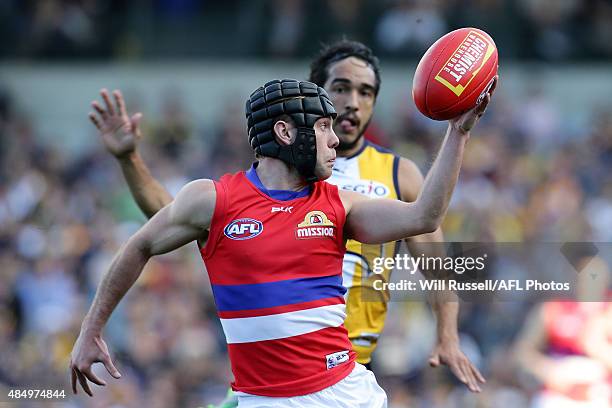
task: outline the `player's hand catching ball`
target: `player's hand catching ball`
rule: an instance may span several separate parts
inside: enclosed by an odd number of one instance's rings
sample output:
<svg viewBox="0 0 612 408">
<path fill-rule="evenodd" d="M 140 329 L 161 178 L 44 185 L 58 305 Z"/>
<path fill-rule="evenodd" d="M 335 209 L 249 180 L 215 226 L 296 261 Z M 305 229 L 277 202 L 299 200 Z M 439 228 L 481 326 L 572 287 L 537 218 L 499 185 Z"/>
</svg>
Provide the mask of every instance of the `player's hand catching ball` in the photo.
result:
<svg viewBox="0 0 612 408">
<path fill-rule="evenodd" d="M 128 116 L 122 94 L 118 89 L 112 92 L 115 104 L 111 100 L 108 90 L 102 89 L 100 93 L 104 102 L 104 107 L 97 101 L 92 101 L 92 106 L 96 112 L 90 112 L 89 117 L 92 122 L 100 132 L 101 139 L 107 150 L 118 159 L 125 157 L 134 152 L 138 142 L 142 137 L 139 125 L 142 118 L 142 113 L 137 113 L 130 117 Z"/>
<path fill-rule="evenodd" d="M 113 363 L 107 345 L 100 336 L 88 335 L 81 333 L 74 346 L 71 355 L 70 363 L 71 377 L 71 383 L 74 394 L 77 394 L 77 378 L 83 389 L 89 396 L 93 396 L 92 392 L 89 386 L 88 381 L 101 386 L 105 386 L 106 382 L 95 375 L 92 370 L 93 363 L 103 363 L 110 375 L 118 379 L 121 375 Z"/>
<path fill-rule="evenodd" d="M 463 134 L 467 134 L 475 125 L 484 114 L 497 85 L 498 80 L 498 76 L 495 76 L 489 90 L 484 95 L 481 101 L 476 106 L 476 107 L 462 114 L 455 118 L 449 120 L 450 125 L 457 131 Z"/>
</svg>

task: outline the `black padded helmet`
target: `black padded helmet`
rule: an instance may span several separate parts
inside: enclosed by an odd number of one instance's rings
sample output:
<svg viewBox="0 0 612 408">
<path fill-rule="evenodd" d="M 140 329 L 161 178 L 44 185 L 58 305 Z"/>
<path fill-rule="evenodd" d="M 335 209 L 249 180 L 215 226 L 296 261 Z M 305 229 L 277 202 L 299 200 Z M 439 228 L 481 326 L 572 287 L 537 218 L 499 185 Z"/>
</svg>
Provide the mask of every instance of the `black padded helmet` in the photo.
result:
<svg viewBox="0 0 612 408">
<path fill-rule="evenodd" d="M 314 125 L 317 120 L 323 117 L 336 118 L 336 112 L 328 95 L 324 89 L 311 82 L 288 79 L 270 81 L 252 93 L 246 103 L 246 113 L 249 143 L 258 155 L 277 158 L 296 167 L 299 173 L 309 182 L 318 180 L 314 174 L 316 162 L 316 143 Z M 285 146 L 278 144 L 274 136 L 273 127 L 278 118 L 286 114 L 295 122 L 298 132 L 297 138 L 291 145 Z"/>
</svg>

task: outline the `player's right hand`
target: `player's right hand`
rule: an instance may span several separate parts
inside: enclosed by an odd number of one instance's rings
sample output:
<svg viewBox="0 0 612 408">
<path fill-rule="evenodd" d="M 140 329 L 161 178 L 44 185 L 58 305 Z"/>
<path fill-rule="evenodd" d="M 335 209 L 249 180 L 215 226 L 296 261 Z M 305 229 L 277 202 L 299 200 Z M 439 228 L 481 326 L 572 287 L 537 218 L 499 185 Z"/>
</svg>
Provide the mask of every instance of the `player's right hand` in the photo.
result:
<svg viewBox="0 0 612 408">
<path fill-rule="evenodd" d="M 477 106 L 470 110 L 449 121 L 454 128 L 464 134 L 469 132 L 476 124 L 484 114 L 498 83 L 499 77 L 497 74 L 494 78 L 490 88 Z"/>
<path fill-rule="evenodd" d="M 72 391 L 77 395 L 77 378 L 83 389 L 89 396 L 93 396 L 92 392 L 88 384 L 88 380 L 95 384 L 105 386 L 106 382 L 95 375 L 92 370 L 92 365 L 98 362 L 103 363 L 110 375 L 118 379 L 121 375 L 113 363 L 109 353 L 108 347 L 102 338 L 98 336 L 88 336 L 81 333 L 75 344 L 71 354 L 70 364 Z"/>
<path fill-rule="evenodd" d="M 95 111 L 89 113 L 89 118 L 99 131 L 103 144 L 109 152 L 119 159 L 127 156 L 135 151 L 138 143 L 142 136 L 139 125 L 142 118 L 142 113 L 137 113 L 130 117 L 128 116 L 122 94 L 119 90 L 114 90 L 112 94 L 116 104 L 112 103 L 108 90 L 103 89 L 99 92 L 104 102 L 104 107 L 97 101 L 93 101 L 91 104 Z"/>
</svg>

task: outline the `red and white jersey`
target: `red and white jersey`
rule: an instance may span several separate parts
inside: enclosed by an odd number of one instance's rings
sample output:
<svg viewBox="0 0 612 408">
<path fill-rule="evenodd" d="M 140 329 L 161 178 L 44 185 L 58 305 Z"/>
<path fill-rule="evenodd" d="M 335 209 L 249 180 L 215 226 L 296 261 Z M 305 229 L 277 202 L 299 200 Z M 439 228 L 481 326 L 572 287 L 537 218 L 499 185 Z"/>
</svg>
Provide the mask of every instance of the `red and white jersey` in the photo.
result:
<svg viewBox="0 0 612 408">
<path fill-rule="evenodd" d="M 228 345 L 229 355 L 235 380 L 232 384 L 234 390 L 263 396 L 286 397 L 310 394 L 331 386 L 346 377 L 353 369 L 355 356 L 343 324 L 345 317 L 344 288 L 342 284 L 342 264 L 344 252 L 343 231 L 345 212 L 336 187 L 325 182 L 317 182 L 311 185 L 309 193 L 297 194 L 297 198 L 282 201 L 273 198 L 263 191 L 254 169 L 224 176 L 215 184 L 217 199 L 207 244 L 201 251 L 209 275 L 218 312 Z"/>
</svg>

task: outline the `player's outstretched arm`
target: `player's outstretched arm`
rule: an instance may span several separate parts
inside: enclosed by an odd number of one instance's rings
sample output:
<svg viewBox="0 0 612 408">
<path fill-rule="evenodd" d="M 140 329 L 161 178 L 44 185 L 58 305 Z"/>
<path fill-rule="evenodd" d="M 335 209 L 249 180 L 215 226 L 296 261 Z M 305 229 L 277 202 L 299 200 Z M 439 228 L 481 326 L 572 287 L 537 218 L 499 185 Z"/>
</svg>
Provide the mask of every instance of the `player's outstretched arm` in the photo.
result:
<svg viewBox="0 0 612 408">
<path fill-rule="evenodd" d="M 345 231 L 346 237 L 368 244 L 379 244 L 407 238 L 412 236 L 431 233 L 438 229 L 443 219 L 453 190 L 457 180 L 464 148 L 470 133 L 457 131 L 450 126 L 439 154 L 428 175 L 419 196 L 415 202 L 409 203 L 396 200 L 378 199 L 371 199 L 358 193 L 347 191 L 341 191 L 340 195 L 347 212 Z"/>
<path fill-rule="evenodd" d="M 431 169 L 426 179 L 421 192 L 416 201 L 409 203 L 397 200 L 377 199 L 371 199 L 360 194 L 348 191 L 341 191 L 340 195 L 347 212 L 345 231 L 346 237 L 368 244 L 379 244 L 399 240 L 418 235 L 432 233 L 439 228 L 442 221 L 458 176 L 465 144 L 468 138 L 468 134 L 451 130 L 450 125 L 438 156 Z"/>
<path fill-rule="evenodd" d="M 174 201 L 160 211 L 123 245 L 113 261 L 98 288 L 93 302 L 81 326 L 81 331 L 72 351 L 70 364 L 73 392 L 77 393 L 77 378 L 86 394 L 93 396 L 87 380 L 99 385 L 106 384 L 92 372 L 92 363 L 102 362 L 113 377 L 119 378 L 120 374 L 112 363 L 108 349 L 101 336 L 103 328 L 115 307 L 136 280 L 150 257 L 171 251 L 202 237 L 210 224 L 214 210 L 216 197 L 214 185 L 211 180 L 196 180 L 186 185 L 179 193 Z"/>
<path fill-rule="evenodd" d="M 475 108 L 450 121 L 447 132 L 438 155 L 424 182 L 422 190 L 414 203 L 407 203 L 395 200 L 372 200 L 355 192 L 341 191 L 340 194 L 347 213 L 345 229 L 347 238 L 351 238 L 364 243 L 378 244 L 403 239 L 411 236 L 434 232 L 439 228 L 446 213 L 451 196 L 459 174 L 464 148 L 473 127 L 484 113 L 490 101 L 491 96 L 496 84 L 496 80 L 490 91 Z"/>
<path fill-rule="evenodd" d="M 140 129 L 140 122 L 142 118 L 142 113 L 136 113 L 130 117 L 127 112 L 124 99 L 119 89 L 112 92 L 114 104 L 111 100 L 109 93 L 105 88 L 100 91 L 104 106 L 97 101 L 91 102 L 95 112 L 90 112 L 89 117 L 98 130 L 102 141 L 108 152 L 112 154 L 120 164 L 124 177 L 137 204 L 144 214 L 149 218 L 173 200 L 172 196 L 152 174 L 140 155 L 137 148 L 139 142 L 142 138 L 142 133 Z"/>
</svg>

